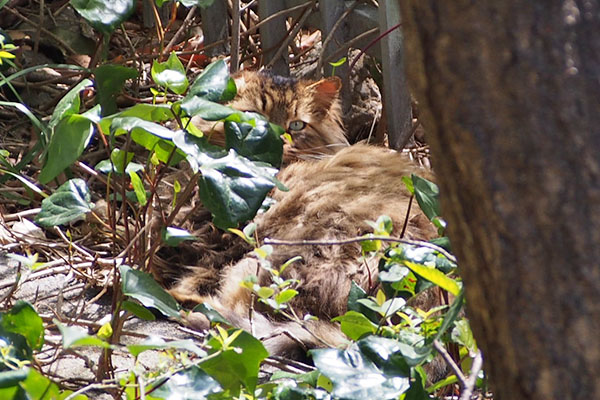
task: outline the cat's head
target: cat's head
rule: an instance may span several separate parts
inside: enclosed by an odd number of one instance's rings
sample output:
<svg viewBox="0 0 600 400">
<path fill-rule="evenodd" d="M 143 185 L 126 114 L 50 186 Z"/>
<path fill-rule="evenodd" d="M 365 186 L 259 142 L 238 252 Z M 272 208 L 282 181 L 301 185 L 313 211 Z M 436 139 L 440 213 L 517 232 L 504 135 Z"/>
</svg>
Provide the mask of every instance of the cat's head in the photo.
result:
<svg viewBox="0 0 600 400">
<path fill-rule="evenodd" d="M 289 162 L 298 159 L 317 158 L 325 154 L 332 154 L 349 145 L 343 127 L 339 97 L 341 82 L 339 78 L 332 77 L 316 81 L 299 80 L 277 76 L 264 72 L 244 71 L 234 76 L 238 92 L 237 96 L 229 105 L 238 110 L 255 112 L 263 115 L 271 122 L 281 126 L 292 138 L 291 143 L 287 141 L 284 146 L 284 161 Z"/>
</svg>

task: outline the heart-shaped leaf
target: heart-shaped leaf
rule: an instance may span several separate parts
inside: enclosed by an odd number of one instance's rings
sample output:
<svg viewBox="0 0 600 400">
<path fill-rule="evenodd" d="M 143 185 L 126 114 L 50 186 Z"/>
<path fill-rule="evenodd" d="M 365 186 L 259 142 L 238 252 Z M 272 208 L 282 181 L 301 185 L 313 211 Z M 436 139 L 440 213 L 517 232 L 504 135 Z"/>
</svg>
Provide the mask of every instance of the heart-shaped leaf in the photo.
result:
<svg viewBox="0 0 600 400">
<path fill-rule="evenodd" d="M 153 279 L 151 275 L 142 271 L 137 270 L 125 265 L 119 267 L 121 275 L 122 285 L 122 291 L 124 295 L 129 296 L 137 300 L 145 306 L 155 308 L 168 317 L 180 319 L 179 311 L 180 307 L 176 300 L 168 293 Z"/>
<path fill-rule="evenodd" d="M 152 79 L 153 79 L 155 83 L 168 89 L 177 94 L 183 94 L 188 87 L 189 84 L 186 75 L 185 68 L 175 53 L 176 52 L 172 52 L 166 62 L 160 63 L 154 60 L 151 70 Z"/>
<path fill-rule="evenodd" d="M 225 122 L 226 144 L 228 149 L 234 148 L 237 153 L 251 160 L 265 162 L 277 167 L 281 164 L 283 149 L 283 142 L 280 137 L 284 130 L 259 118 L 254 118 L 244 121 L 240 119 L 240 114 L 234 114 Z"/>
<path fill-rule="evenodd" d="M 71 4 L 74 9 L 95 28 L 105 34 L 109 34 L 118 26 L 127 19 L 134 9 L 135 4 L 135 0 L 71 0 Z"/>
<path fill-rule="evenodd" d="M 73 221 L 89 211 L 94 207 L 90 200 L 91 196 L 85 181 L 77 178 L 69 180 L 59 187 L 56 192 L 42 201 L 42 205 L 40 213 L 35 217 L 35 222 L 44 227 L 49 227 L 67 223 Z"/>
<path fill-rule="evenodd" d="M 215 102 L 228 101 L 234 98 L 236 94 L 235 82 L 230 77 L 226 62 L 221 59 L 207 66 L 203 72 L 198 76 L 190 88 L 186 98 L 192 97 L 196 97 Z"/>
<path fill-rule="evenodd" d="M 41 183 L 47 183 L 53 179 L 65 169 L 78 159 L 89 142 L 92 136 L 94 131 L 92 123 L 89 118 L 78 114 L 67 114 L 56 126 L 48 147 L 48 156 L 38 178 Z"/>
</svg>

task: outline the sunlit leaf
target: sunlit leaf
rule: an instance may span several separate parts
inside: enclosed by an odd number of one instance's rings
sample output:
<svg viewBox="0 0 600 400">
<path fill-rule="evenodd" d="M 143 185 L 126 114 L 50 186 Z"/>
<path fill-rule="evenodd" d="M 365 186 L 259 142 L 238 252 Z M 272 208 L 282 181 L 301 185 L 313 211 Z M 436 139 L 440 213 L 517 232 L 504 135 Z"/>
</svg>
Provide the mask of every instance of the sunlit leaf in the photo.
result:
<svg viewBox="0 0 600 400">
<path fill-rule="evenodd" d="M 186 241 L 193 241 L 198 239 L 197 237 L 187 231 L 183 229 L 172 227 L 165 227 L 161 232 L 161 236 L 164 243 L 169 246 L 174 246 L 172 247 L 178 246 L 181 242 Z"/>
<path fill-rule="evenodd" d="M 153 61 L 151 72 L 152 78 L 156 84 L 157 84 L 171 90 L 177 94 L 183 94 L 189 85 L 186 75 L 185 69 L 175 52 L 172 52 L 166 62 L 161 63 L 156 60 Z"/>
<path fill-rule="evenodd" d="M 261 363 L 268 355 L 268 353 L 260 341 L 245 331 L 240 331 L 239 334 L 231 344 L 230 348 L 221 352 L 216 356 L 207 360 L 199 365 L 202 369 L 215 379 L 222 385 L 224 390 L 229 390 L 233 396 L 239 396 L 241 386 L 245 387 L 248 392 L 253 393 L 258 380 L 259 367 Z M 213 337 L 208 343 L 212 349 L 212 353 L 222 350 L 222 344 Z M 237 330 L 230 330 L 228 334 L 233 334 Z"/>
<path fill-rule="evenodd" d="M 134 9 L 135 4 L 135 0 L 71 0 L 70 2 L 73 8 L 96 29 L 106 34 L 110 33 L 118 26 L 127 19 Z"/>
<path fill-rule="evenodd" d="M 221 101 L 227 101 L 233 99 L 236 94 L 236 89 L 234 81 L 230 77 L 226 62 L 221 59 L 209 65 L 205 69 L 196 79 L 190 88 L 186 98 L 192 97 L 197 97 L 216 102 Z"/>
<path fill-rule="evenodd" d="M 47 227 L 68 223 L 80 217 L 86 213 L 92 210 L 91 195 L 85 181 L 78 179 L 72 179 L 66 182 L 57 189 L 55 193 L 43 200 L 41 210 L 35 218 L 35 222 L 42 226 Z"/>
<path fill-rule="evenodd" d="M 123 265 L 119 267 L 121 275 L 122 285 L 122 291 L 124 295 L 129 296 L 137 300 L 145 306 L 155 308 L 166 316 L 177 319 L 180 319 L 179 309 L 181 308 L 174 298 L 168 293 L 153 279 L 151 275 L 142 271 L 136 270 L 128 266 Z"/>
<path fill-rule="evenodd" d="M 87 118 L 78 114 L 72 114 L 64 116 L 56 126 L 49 145 L 47 158 L 38 178 L 41 183 L 45 184 L 52 180 L 79 158 L 92 137 L 94 130 L 91 121 Z"/>
<path fill-rule="evenodd" d="M 377 330 L 377 325 L 372 322 L 363 314 L 355 311 L 347 311 L 344 315 L 336 317 L 333 320 L 341 323 L 341 331 L 352 340 L 357 340 L 367 334 L 374 334 Z"/>
<path fill-rule="evenodd" d="M 44 331 L 43 322 L 41 318 L 30 303 L 20 300 L 18 300 L 12 308 L 6 312 L 0 313 L 0 323 L 4 331 L 18 334 L 24 337 L 31 348 L 37 350 L 41 349 L 44 342 Z"/>
</svg>

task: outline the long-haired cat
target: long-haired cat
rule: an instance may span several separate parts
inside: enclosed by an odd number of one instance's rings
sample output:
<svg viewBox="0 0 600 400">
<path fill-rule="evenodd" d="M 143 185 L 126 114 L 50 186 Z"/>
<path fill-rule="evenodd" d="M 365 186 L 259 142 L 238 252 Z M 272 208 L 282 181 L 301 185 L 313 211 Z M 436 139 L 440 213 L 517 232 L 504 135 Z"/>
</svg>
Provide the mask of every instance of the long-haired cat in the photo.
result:
<svg viewBox="0 0 600 400">
<path fill-rule="evenodd" d="M 402 176 L 424 172 L 400 154 L 384 148 L 366 145 L 349 146 L 344 134 L 338 97 L 341 82 L 336 77 L 313 82 L 277 77 L 266 73 L 244 72 L 235 77 L 239 95 L 229 105 L 240 110 L 257 112 L 285 128 L 293 140 L 284 147 L 285 166 L 277 177 L 291 190 L 287 192 L 275 191 L 271 196 L 277 201 L 269 210 L 255 218 L 257 239 L 269 238 L 290 241 L 313 240 L 332 242 L 359 236 L 372 231 L 365 221 L 374 221 L 381 215 L 388 215 L 394 223 L 394 234 L 399 234 L 408 212 L 408 227 L 404 237 L 426 239 L 434 236 L 434 230 L 417 208 L 408 209 L 410 195 L 401 181 Z M 180 301 L 210 304 L 236 326 L 253 331 L 256 336 L 263 339 L 271 354 L 291 354 L 308 347 L 341 344 L 345 337 L 330 319 L 345 312 L 349 291 L 353 281 L 369 293 L 377 283 L 377 265 L 361 259 L 360 244 L 347 244 L 275 246 L 269 259 L 275 269 L 296 255 L 302 258 L 287 267 L 283 273 L 282 278 L 299 280 L 298 295 L 289 303 L 300 319 L 308 314 L 318 317 L 318 321 L 305 322 L 302 328 L 298 323 L 283 320 L 258 303 L 251 307 L 254 299 L 250 291 L 239 284 L 249 275 L 257 275 L 260 286 L 269 286 L 271 275 L 259 266 L 259 260 L 250 252 L 238 261 L 224 267 L 219 279 L 219 289 L 213 293 L 200 293 L 206 287 L 206 265 L 198 265 L 183 275 L 169 291 Z M 188 314 L 189 323 L 198 328 L 208 328 L 209 322 L 201 313 Z M 210 125 L 196 119 L 196 124 L 205 129 Z M 218 128 L 214 140 L 219 140 Z"/>
</svg>

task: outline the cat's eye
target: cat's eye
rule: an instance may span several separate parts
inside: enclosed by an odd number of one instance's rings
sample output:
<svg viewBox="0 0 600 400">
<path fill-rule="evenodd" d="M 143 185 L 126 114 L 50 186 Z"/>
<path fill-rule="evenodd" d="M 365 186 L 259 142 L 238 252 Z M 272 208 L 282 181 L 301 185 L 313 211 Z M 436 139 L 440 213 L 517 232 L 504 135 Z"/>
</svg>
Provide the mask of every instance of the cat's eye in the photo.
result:
<svg viewBox="0 0 600 400">
<path fill-rule="evenodd" d="M 305 128 L 306 127 L 306 123 L 304 121 L 298 120 L 293 120 L 295 121 L 291 121 L 289 125 L 289 130 L 292 131 L 299 131 Z"/>
</svg>

